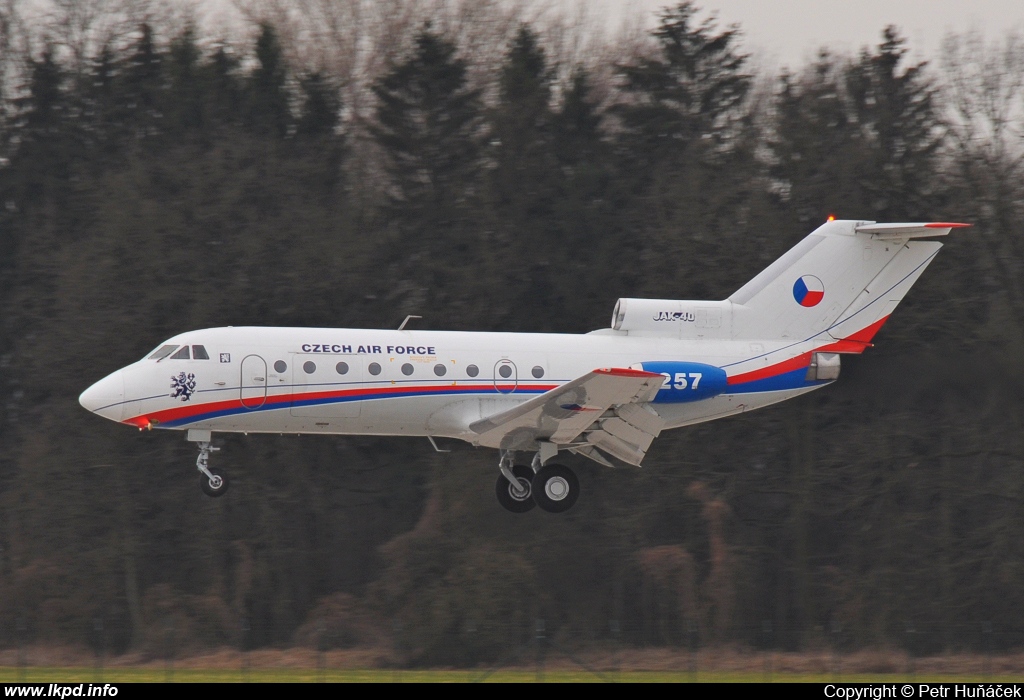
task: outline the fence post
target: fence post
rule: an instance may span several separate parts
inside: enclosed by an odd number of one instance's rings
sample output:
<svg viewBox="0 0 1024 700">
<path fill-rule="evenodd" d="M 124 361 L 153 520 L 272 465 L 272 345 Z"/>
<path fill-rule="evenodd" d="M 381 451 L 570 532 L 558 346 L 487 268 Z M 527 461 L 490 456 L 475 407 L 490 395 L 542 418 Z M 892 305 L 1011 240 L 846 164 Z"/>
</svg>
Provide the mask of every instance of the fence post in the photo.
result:
<svg viewBox="0 0 1024 700">
<path fill-rule="evenodd" d="M 25 682 L 26 678 L 25 644 L 27 633 L 27 622 L 24 616 L 19 616 L 17 620 L 18 646 L 18 677 L 20 682 Z"/>
<path fill-rule="evenodd" d="M 908 665 L 907 672 L 911 679 L 913 679 L 915 675 L 914 644 L 914 636 L 916 632 L 912 624 L 908 624 L 906 630 L 906 642 L 908 657 Z"/>
<path fill-rule="evenodd" d="M 324 682 L 325 668 L 325 651 L 326 641 L 325 637 L 326 633 L 326 625 L 322 617 L 318 622 L 317 633 L 317 681 L 321 683 Z"/>
<path fill-rule="evenodd" d="M 620 622 L 614 619 L 610 621 L 610 629 L 613 641 L 613 670 L 618 678 L 621 680 L 621 664 L 620 655 L 621 651 L 620 632 Z"/>
<path fill-rule="evenodd" d="M 692 619 L 688 621 L 688 634 L 689 660 L 689 668 L 690 682 L 697 682 L 697 663 L 698 635 L 697 626 Z"/>
<path fill-rule="evenodd" d="M 833 653 L 833 674 L 834 680 L 838 681 L 841 675 L 841 654 L 840 647 L 842 628 L 841 624 L 833 619 L 831 626 Z"/>
<path fill-rule="evenodd" d="M 986 681 L 989 680 L 991 672 L 991 658 L 993 651 L 993 624 L 989 621 L 982 623 L 983 647 L 984 660 L 983 663 L 983 674 Z"/>
<path fill-rule="evenodd" d="M 164 646 L 165 662 L 165 682 L 170 682 L 173 680 L 174 666 L 174 628 L 173 621 L 168 620 L 165 629 L 165 642 Z"/>
<path fill-rule="evenodd" d="M 393 623 L 394 639 L 394 644 L 397 658 L 394 665 L 393 678 L 393 682 L 401 682 L 401 678 L 399 668 L 400 663 L 404 660 L 403 654 L 402 625 L 400 620 L 395 619 Z"/>
<path fill-rule="evenodd" d="M 765 651 L 763 675 L 763 682 L 772 682 L 772 657 L 773 653 L 772 642 L 772 622 L 768 618 L 762 621 L 761 629 L 762 633 L 762 645 Z"/>
<path fill-rule="evenodd" d="M 241 673 L 243 682 L 249 682 L 249 677 L 248 639 L 249 638 L 250 626 L 249 621 L 244 616 L 241 621 L 240 630 Z"/>
<path fill-rule="evenodd" d="M 96 635 L 97 651 L 94 672 L 94 677 L 96 682 L 102 682 L 105 650 L 104 626 L 102 617 L 96 617 L 94 620 L 94 630 Z"/>
<path fill-rule="evenodd" d="M 544 672 L 543 668 L 544 660 L 545 626 L 544 619 L 537 619 L 535 625 L 536 661 L 536 682 L 543 682 L 544 678 Z"/>
</svg>

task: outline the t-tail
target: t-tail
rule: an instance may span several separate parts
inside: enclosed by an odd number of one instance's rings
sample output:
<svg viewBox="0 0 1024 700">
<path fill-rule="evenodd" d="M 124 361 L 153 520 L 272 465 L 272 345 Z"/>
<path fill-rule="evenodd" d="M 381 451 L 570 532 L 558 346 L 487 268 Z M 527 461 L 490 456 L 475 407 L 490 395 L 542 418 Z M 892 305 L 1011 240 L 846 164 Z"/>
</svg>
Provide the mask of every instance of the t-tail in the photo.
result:
<svg viewBox="0 0 1024 700">
<path fill-rule="evenodd" d="M 916 239 L 947 235 L 951 229 L 970 225 L 958 223 L 878 223 L 862 221 L 838 220 L 826 222 L 723 302 L 620 299 L 613 315 L 612 328 L 634 335 L 670 335 L 676 337 L 800 341 L 818 339 L 843 343 L 840 352 L 861 352 L 941 248 L 941 243 Z"/>
</svg>

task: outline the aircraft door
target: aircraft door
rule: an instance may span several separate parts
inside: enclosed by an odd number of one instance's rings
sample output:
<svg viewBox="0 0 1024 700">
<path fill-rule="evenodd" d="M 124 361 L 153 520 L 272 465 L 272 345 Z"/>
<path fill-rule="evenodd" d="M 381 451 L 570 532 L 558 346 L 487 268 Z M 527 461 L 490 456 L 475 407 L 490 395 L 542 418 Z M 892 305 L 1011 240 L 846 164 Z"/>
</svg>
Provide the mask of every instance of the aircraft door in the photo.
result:
<svg viewBox="0 0 1024 700">
<path fill-rule="evenodd" d="M 517 387 L 518 381 L 517 367 L 514 363 L 507 359 L 502 359 L 494 365 L 494 384 L 499 393 L 509 394 L 515 391 Z"/>
<path fill-rule="evenodd" d="M 266 402 L 267 392 L 267 366 L 263 358 L 257 355 L 248 355 L 242 361 L 241 366 L 240 389 L 240 397 L 243 408 L 253 410 L 259 408 Z"/>
</svg>

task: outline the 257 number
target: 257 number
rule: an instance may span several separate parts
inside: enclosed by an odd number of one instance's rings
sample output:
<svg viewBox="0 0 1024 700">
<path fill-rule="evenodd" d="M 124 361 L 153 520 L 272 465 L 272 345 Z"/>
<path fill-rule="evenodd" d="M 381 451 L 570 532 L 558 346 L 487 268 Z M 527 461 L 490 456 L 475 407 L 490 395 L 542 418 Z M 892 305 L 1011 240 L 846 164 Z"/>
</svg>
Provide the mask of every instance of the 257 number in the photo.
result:
<svg viewBox="0 0 1024 700">
<path fill-rule="evenodd" d="M 688 389 L 696 390 L 702 377 L 702 373 L 680 373 L 675 373 L 674 377 L 668 373 L 662 373 L 665 378 L 661 389 L 674 388 L 678 390 L 683 390 Z"/>
</svg>

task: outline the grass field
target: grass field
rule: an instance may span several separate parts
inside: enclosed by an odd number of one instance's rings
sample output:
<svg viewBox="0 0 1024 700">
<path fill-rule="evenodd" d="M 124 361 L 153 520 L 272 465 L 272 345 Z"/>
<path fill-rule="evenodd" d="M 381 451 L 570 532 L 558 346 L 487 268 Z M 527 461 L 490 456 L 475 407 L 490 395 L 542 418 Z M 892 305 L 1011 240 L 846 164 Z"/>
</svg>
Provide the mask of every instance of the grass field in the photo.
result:
<svg viewBox="0 0 1024 700">
<path fill-rule="evenodd" d="M 1021 682 L 1022 675 L 1002 676 L 927 674 L 859 674 L 781 673 L 715 671 L 691 673 L 684 671 L 603 671 L 597 674 L 583 670 L 561 669 L 544 670 L 540 674 L 534 669 L 500 670 L 490 673 L 486 670 L 341 670 L 329 669 L 319 672 L 315 669 L 258 669 L 90 668 L 0 667 L 0 683 L 43 682 L 129 683 L 134 682 L 283 682 L 288 683 L 311 682 L 420 682 L 443 683 L 488 682 L 650 682 L 654 683 L 717 682 L 809 682 L 813 683 L 834 682 L 936 683 L 941 682 Z"/>
<path fill-rule="evenodd" d="M 303 648 L 259 649 L 243 653 L 231 648 L 211 649 L 167 661 L 139 652 L 101 658 L 82 647 L 28 646 L 22 649 L 0 649 L 0 683 L 25 682 L 103 683 L 152 682 L 519 682 L 813 682 L 927 683 L 932 682 L 1024 682 L 1024 651 L 987 655 L 956 653 L 913 658 L 898 650 L 864 650 L 843 655 L 826 649 L 801 653 L 763 652 L 727 648 L 705 649 L 694 654 L 680 648 L 594 648 L 578 654 L 551 652 L 538 669 L 530 655 L 522 654 L 495 667 L 483 666 L 466 669 L 411 669 L 389 668 L 395 664 L 390 648 L 360 648 L 319 651 Z"/>
</svg>

